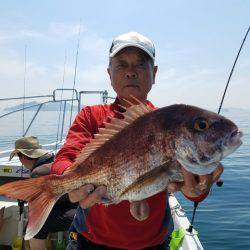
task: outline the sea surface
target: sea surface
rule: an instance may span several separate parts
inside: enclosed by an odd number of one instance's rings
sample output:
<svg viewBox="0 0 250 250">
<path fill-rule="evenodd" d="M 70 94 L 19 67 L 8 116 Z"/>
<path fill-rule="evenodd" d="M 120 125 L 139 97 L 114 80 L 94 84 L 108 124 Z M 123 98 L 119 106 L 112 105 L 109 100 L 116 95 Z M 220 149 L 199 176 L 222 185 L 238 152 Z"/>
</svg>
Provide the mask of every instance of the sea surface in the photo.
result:
<svg viewBox="0 0 250 250">
<path fill-rule="evenodd" d="M 221 114 L 233 120 L 240 128 L 244 132 L 243 144 L 236 152 L 229 156 L 222 162 L 225 168 L 222 178 L 225 184 L 221 187 L 214 186 L 210 194 L 207 199 L 199 204 L 194 222 L 194 227 L 199 233 L 199 237 L 205 249 L 212 250 L 225 250 L 223 249 L 241 250 L 250 249 L 250 110 L 228 109 Z M 42 144 L 52 143 L 56 140 L 58 128 L 59 113 L 54 111 L 41 111 L 38 115 L 31 127 L 27 135 L 34 135 L 38 136 Z M 23 131 L 22 114 L 15 114 L 0 119 L 0 151 L 12 149 L 15 140 L 21 136 Z M 190 220 L 192 215 L 193 203 L 183 198 L 182 194 L 177 194 L 177 198 L 186 212 Z M 35 112 L 29 111 L 25 113 L 25 127 L 27 127 Z M 67 111 L 64 127 L 65 132 L 68 129 L 70 121 L 69 120 L 70 115 Z M 61 134 L 61 123 L 59 128 L 59 139 Z"/>
</svg>

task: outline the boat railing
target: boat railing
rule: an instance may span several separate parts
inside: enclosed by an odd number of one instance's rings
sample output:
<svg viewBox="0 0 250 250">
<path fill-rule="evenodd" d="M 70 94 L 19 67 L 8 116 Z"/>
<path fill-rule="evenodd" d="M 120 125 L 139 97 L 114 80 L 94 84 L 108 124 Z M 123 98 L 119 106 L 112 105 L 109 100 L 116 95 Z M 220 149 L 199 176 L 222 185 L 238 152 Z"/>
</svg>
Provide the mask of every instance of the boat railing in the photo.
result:
<svg viewBox="0 0 250 250">
<path fill-rule="evenodd" d="M 3 101 L 31 99 L 51 98 L 51 100 L 44 101 L 40 102 L 37 104 L 26 106 L 22 105 L 24 106 L 22 108 L 18 108 L 9 112 L 0 115 L 0 119 L 18 112 L 22 112 L 25 110 L 31 109 L 37 107 L 37 109 L 24 131 L 23 136 L 26 136 L 35 120 L 41 109 L 45 104 L 56 103 L 62 103 L 63 108 L 62 113 L 62 121 L 61 128 L 60 143 L 63 139 L 64 127 L 66 108 L 66 106 L 67 102 L 71 102 L 71 105 L 73 105 L 73 102 L 77 101 L 77 108 L 79 112 L 82 106 L 82 100 L 84 95 L 95 94 L 99 94 L 101 97 L 101 102 L 105 104 L 106 102 L 107 104 L 109 99 L 113 99 L 115 98 L 109 96 L 107 90 L 101 91 L 79 91 L 79 92 L 75 89 L 66 88 L 62 89 L 63 88 L 58 88 L 54 90 L 52 95 L 40 95 L 32 96 L 18 97 L 4 98 L 0 98 L 0 102 Z M 72 92 L 72 98 L 57 98 L 57 92 L 60 92 L 58 91 L 63 92 L 68 91 Z"/>
<path fill-rule="evenodd" d="M 68 88 L 58 88 L 54 89 L 51 95 L 39 95 L 20 97 L 0 98 L 0 103 L 6 101 L 18 101 L 31 100 L 29 99 L 35 100 L 39 100 L 39 103 L 30 105 L 27 103 L 20 108 L 20 105 L 16 106 L 19 107 L 15 109 L 0 115 L 0 119 L 14 114 L 19 112 L 23 112 L 26 110 L 32 110 L 32 112 L 34 108 L 38 108 L 35 111 L 26 127 L 23 130 L 23 136 L 26 136 L 30 130 L 39 113 L 44 106 L 48 104 L 56 103 L 60 103 L 60 110 L 58 110 L 61 114 L 62 119 L 59 121 L 58 128 L 60 131 L 60 134 L 56 140 L 52 143 L 43 144 L 43 148 L 49 151 L 57 149 L 64 143 L 65 122 L 67 109 L 66 108 L 69 103 L 71 104 L 72 108 L 74 103 L 77 102 L 77 111 L 79 112 L 84 105 L 85 101 L 85 96 L 90 95 L 100 95 L 100 102 L 104 104 L 108 103 L 109 101 L 115 99 L 109 96 L 107 90 L 99 91 L 93 90 L 95 91 L 77 91 L 76 89 Z M 0 159 L 8 156 L 12 150 L 5 150 L 0 152 Z M 72 93 L 72 98 L 62 98 L 62 96 L 65 92 Z M 44 98 L 49 98 L 49 100 L 44 100 Z M 43 101 L 40 100 L 43 99 Z M 75 105 L 74 108 L 75 111 Z M 60 124 L 60 129 L 59 128 Z"/>
</svg>

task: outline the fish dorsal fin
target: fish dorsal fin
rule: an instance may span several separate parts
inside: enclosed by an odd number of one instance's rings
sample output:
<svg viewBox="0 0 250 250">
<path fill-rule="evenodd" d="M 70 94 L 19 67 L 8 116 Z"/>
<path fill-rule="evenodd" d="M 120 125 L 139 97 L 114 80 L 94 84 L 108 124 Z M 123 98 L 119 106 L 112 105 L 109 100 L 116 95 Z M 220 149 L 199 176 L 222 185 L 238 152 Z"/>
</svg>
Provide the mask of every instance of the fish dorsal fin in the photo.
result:
<svg viewBox="0 0 250 250">
<path fill-rule="evenodd" d="M 99 128 L 99 133 L 94 135 L 94 139 L 93 139 L 88 143 L 86 145 L 80 152 L 72 166 L 66 169 L 64 173 L 70 172 L 77 168 L 80 164 L 86 160 L 93 152 L 99 148 L 109 140 L 123 129 L 128 126 L 132 123 L 138 118 L 149 112 L 153 111 L 154 109 L 148 105 L 140 101 L 136 98 L 132 96 L 134 103 L 133 103 L 125 99 L 122 99 L 131 106 L 126 108 L 120 105 L 119 106 L 126 111 L 122 113 L 116 111 L 124 118 L 122 119 L 111 117 L 111 123 L 104 122 L 105 128 Z"/>
</svg>

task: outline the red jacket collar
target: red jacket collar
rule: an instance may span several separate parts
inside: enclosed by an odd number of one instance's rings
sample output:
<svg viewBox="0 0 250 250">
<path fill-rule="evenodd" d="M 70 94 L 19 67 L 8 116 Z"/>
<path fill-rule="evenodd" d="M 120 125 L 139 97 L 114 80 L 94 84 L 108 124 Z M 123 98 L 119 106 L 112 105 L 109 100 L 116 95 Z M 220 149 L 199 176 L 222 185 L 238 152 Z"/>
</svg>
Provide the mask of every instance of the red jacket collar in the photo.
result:
<svg viewBox="0 0 250 250">
<path fill-rule="evenodd" d="M 118 97 L 117 96 L 115 100 L 111 105 L 111 109 L 114 110 L 119 110 L 119 105 L 118 107 L 119 101 Z M 156 109 L 156 107 L 148 100 L 146 101 L 147 105 L 148 105 L 153 108 Z"/>
</svg>

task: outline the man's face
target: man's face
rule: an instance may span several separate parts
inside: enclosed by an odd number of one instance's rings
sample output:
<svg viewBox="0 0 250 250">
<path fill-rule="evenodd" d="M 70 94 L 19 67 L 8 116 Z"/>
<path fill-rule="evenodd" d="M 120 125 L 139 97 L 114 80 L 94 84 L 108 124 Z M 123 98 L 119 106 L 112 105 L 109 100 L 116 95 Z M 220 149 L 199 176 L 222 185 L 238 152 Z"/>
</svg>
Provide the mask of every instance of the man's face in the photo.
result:
<svg viewBox="0 0 250 250">
<path fill-rule="evenodd" d="M 19 159 L 22 164 L 22 165 L 31 170 L 34 163 L 33 160 L 30 160 L 26 158 L 23 154 L 19 153 L 18 155 Z"/>
<path fill-rule="evenodd" d="M 119 98 L 124 98 L 129 99 L 131 95 L 143 101 L 147 100 L 147 95 L 151 88 L 155 80 L 155 76 L 157 71 L 157 67 L 153 65 L 153 64 L 149 57 L 140 49 L 133 47 L 128 47 L 119 52 L 116 56 L 112 58 L 108 71 L 111 80 L 111 84 L 114 90 Z"/>
</svg>

